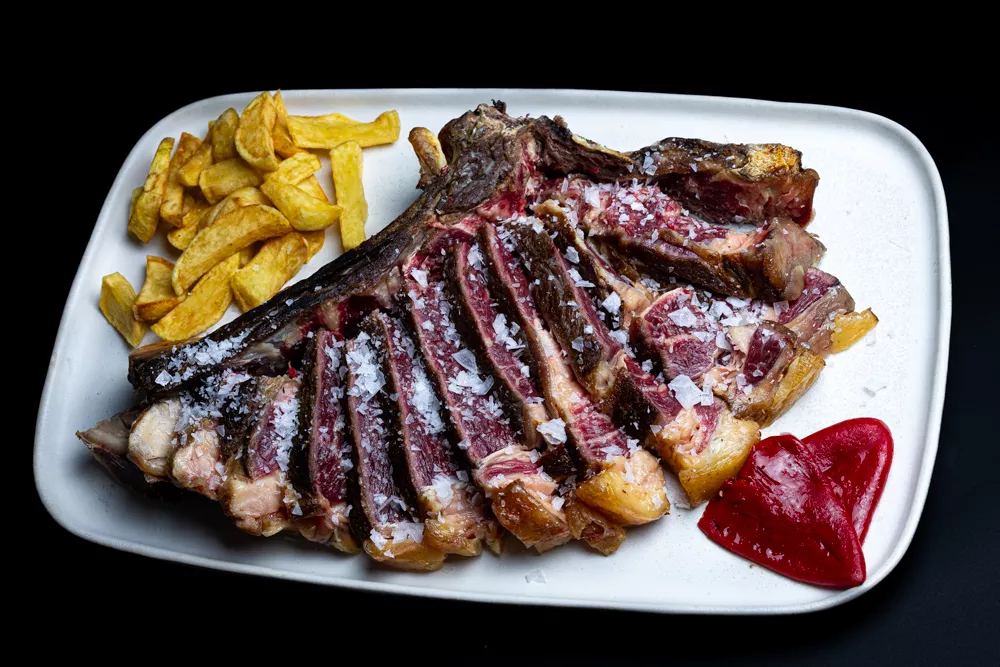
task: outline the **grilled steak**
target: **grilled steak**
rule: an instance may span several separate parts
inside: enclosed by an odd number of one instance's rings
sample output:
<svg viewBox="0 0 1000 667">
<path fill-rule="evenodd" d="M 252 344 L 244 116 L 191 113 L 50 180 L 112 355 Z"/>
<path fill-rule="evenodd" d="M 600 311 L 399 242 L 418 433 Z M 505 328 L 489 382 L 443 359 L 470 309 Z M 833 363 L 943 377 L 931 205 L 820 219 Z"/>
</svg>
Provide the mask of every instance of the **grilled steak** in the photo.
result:
<svg viewBox="0 0 1000 667">
<path fill-rule="evenodd" d="M 201 339 L 144 347 L 130 354 L 128 379 L 143 396 L 143 404 L 77 435 L 116 476 L 145 492 L 181 487 L 216 500 L 241 529 L 264 536 L 287 530 L 347 552 L 363 550 L 375 560 L 404 569 L 437 570 L 447 554 L 476 555 L 484 543 L 499 551 L 499 524 L 527 546 L 543 551 L 577 538 L 606 554 L 619 548 L 626 526 L 654 521 L 668 511 L 664 473 L 652 451 L 673 468 L 693 502 L 703 501 L 737 470 L 760 431 L 810 386 L 831 347 L 834 316 L 853 310 L 853 301 L 837 279 L 813 267 L 825 248 L 801 227 L 810 220 L 817 177 L 791 148 L 773 144 L 741 146 L 671 138 L 631 153 L 617 152 L 573 135 L 559 118 L 513 118 L 499 102 L 479 107 L 446 124 L 438 136 L 440 152 L 426 129 L 410 133 L 421 154 L 421 193 L 413 205 L 381 232 L 256 308 Z"/>
</svg>

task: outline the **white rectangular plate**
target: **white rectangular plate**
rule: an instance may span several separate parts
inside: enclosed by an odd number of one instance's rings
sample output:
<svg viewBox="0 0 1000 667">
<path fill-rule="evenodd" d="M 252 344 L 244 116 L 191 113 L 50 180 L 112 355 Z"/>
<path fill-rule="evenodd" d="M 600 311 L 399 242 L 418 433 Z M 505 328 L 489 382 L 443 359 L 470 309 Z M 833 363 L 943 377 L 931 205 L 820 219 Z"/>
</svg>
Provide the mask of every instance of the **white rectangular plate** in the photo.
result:
<svg viewBox="0 0 1000 667">
<path fill-rule="evenodd" d="M 126 378 L 127 348 L 96 307 L 101 276 L 120 270 L 136 287 L 143 283 L 145 254 L 171 256 L 162 237 L 145 247 L 125 234 L 130 190 L 141 184 L 158 140 L 186 131 L 203 137 L 208 123 L 229 106 L 242 109 L 252 95 L 235 95 L 204 100 L 174 112 L 147 132 L 128 156 L 106 200 L 67 300 L 37 420 L 34 468 L 39 495 L 54 518 L 68 530 L 93 542 L 149 556 L 239 572 L 371 590 L 473 600 L 703 613 L 792 613 L 826 608 L 860 595 L 883 579 L 906 551 L 922 510 L 937 446 L 947 364 L 951 295 L 947 216 L 940 178 L 927 150 L 906 129 L 881 117 L 844 109 L 743 100 L 610 92 L 491 90 L 288 91 L 284 96 L 290 113 L 311 115 L 337 111 L 366 120 L 391 107 L 400 111 L 404 135 L 415 125 L 437 130 L 447 121 L 489 99 L 504 99 L 513 115 L 562 115 L 574 132 L 616 149 L 633 149 L 667 136 L 697 137 L 720 142 L 779 142 L 802 150 L 804 165 L 817 169 L 822 179 L 815 201 L 816 218 L 810 229 L 829 247 L 821 267 L 843 280 L 861 309 L 871 306 L 881 320 L 876 333 L 845 353 L 831 357 L 817 385 L 768 432 L 804 435 L 850 417 L 875 416 L 889 424 L 897 443 L 891 472 L 864 547 L 869 579 L 861 586 L 841 593 L 798 583 L 751 564 L 709 542 L 695 526 L 702 511 L 676 508 L 660 522 L 631 531 L 617 554 L 604 558 L 574 543 L 541 556 L 513 547 L 501 557 L 451 558 L 442 571 L 431 574 L 402 573 L 375 566 L 364 557 L 349 557 L 293 540 L 252 538 L 239 532 L 208 502 L 183 502 L 179 507 L 142 499 L 114 483 L 73 434 L 130 405 L 135 399 Z M 364 183 L 370 204 L 369 235 L 386 225 L 415 199 L 418 164 L 406 140 L 365 151 Z M 326 247 L 299 275 L 304 278 L 340 252 L 336 233 L 329 233 Z M 540 568 L 545 583 L 527 582 L 526 573 Z M 327 165 L 320 181 L 331 190 Z"/>
</svg>

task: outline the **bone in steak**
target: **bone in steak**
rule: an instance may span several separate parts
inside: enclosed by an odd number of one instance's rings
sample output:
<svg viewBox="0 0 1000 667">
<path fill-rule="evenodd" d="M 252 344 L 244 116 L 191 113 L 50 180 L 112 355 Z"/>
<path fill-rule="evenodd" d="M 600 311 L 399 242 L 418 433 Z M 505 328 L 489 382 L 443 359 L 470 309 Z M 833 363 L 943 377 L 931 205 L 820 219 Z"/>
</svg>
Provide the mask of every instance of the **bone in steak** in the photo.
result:
<svg viewBox="0 0 1000 667">
<path fill-rule="evenodd" d="M 693 501 L 704 499 L 735 471 L 758 434 L 757 423 L 736 418 L 739 413 L 767 423 L 805 391 L 822 367 L 837 313 L 851 311 L 854 302 L 836 279 L 813 268 L 824 248 L 798 225 L 809 222 L 817 177 L 791 148 L 770 144 L 740 146 L 671 138 L 631 153 L 617 152 L 573 135 L 559 118 L 511 118 L 499 103 L 479 107 L 448 123 L 439 134 L 442 158 L 426 130 L 413 135 L 422 149 L 421 195 L 383 231 L 262 305 L 200 339 L 147 346 L 130 354 L 128 379 L 144 396 L 142 405 L 77 434 L 114 475 L 145 493 L 184 488 L 216 500 L 243 530 L 267 536 L 286 529 L 344 550 L 358 550 L 401 568 L 436 569 L 448 552 L 471 554 L 498 543 L 485 505 L 520 541 L 541 551 L 577 537 L 607 554 L 625 537 L 621 526 L 652 521 L 667 511 L 663 473 L 654 457 L 636 446 L 640 441 L 672 465 Z M 733 221 L 755 226 L 748 231 L 718 226 Z"/>
</svg>

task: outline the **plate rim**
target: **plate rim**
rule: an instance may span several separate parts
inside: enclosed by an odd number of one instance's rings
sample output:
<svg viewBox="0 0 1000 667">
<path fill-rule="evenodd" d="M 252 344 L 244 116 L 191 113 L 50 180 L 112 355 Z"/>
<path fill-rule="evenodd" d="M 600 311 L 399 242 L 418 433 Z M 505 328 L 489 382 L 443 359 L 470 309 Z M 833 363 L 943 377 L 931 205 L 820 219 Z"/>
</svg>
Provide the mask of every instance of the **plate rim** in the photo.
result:
<svg viewBox="0 0 1000 667">
<path fill-rule="evenodd" d="M 874 113 L 837 106 L 728 97 L 587 89 L 390 88 L 386 89 L 310 89 L 282 91 L 287 94 L 306 97 L 329 95 L 347 97 L 354 95 L 409 96 L 475 95 L 484 99 L 500 99 L 507 95 L 523 99 L 537 96 L 562 97 L 568 101 L 594 95 L 622 100 L 686 100 L 728 105 L 736 107 L 833 114 L 874 125 L 900 139 L 917 158 L 930 183 L 937 235 L 938 291 L 937 345 L 924 446 L 913 499 L 897 544 L 883 564 L 861 585 L 812 602 L 774 606 L 762 605 L 743 607 L 583 599 L 486 593 L 420 587 L 321 574 L 290 571 L 199 556 L 123 540 L 74 525 L 62 512 L 48 491 L 41 457 L 43 424 L 50 411 L 55 389 L 53 379 L 56 359 L 68 344 L 70 334 L 69 310 L 83 288 L 83 267 L 89 264 L 97 250 L 98 221 L 108 215 L 112 201 L 122 186 L 123 171 L 134 159 L 145 139 L 174 117 L 198 107 L 249 100 L 256 92 L 233 93 L 204 98 L 180 107 L 153 124 L 136 142 L 123 162 L 100 209 L 66 299 L 49 362 L 35 424 L 32 467 L 36 491 L 48 514 L 65 530 L 92 543 L 143 556 L 217 570 L 373 592 L 488 603 L 611 609 L 663 613 L 753 615 L 783 615 L 814 612 L 840 605 L 867 593 L 889 575 L 902 559 L 911 544 L 925 504 L 939 443 L 948 369 L 952 311 L 952 288 L 949 223 L 944 188 L 937 165 L 923 143 L 902 124 Z"/>
</svg>

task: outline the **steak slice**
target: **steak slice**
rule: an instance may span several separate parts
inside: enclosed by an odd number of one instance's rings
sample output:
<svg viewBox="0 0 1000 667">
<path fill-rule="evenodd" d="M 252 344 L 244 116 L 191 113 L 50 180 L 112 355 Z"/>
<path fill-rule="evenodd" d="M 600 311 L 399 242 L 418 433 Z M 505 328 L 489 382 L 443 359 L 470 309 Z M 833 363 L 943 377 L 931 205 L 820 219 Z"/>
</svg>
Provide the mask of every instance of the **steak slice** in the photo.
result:
<svg viewBox="0 0 1000 667">
<path fill-rule="evenodd" d="M 598 406 L 578 382 L 560 347 L 546 328 L 528 287 L 528 280 L 513 254 L 513 239 L 509 231 L 499 232 L 492 226 L 480 231 L 484 253 L 495 277 L 494 288 L 497 300 L 505 304 L 524 331 L 537 367 L 546 400 L 553 414 L 560 415 L 539 429 L 551 445 L 563 446 L 569 441 L 580 465 L 580 473 L 584 480 L 576 488 L 576 498 L 616 523 L 629 525 L 648 522 L 657 519 L 669 510 L 662 473 L 654 459 L 647 453 L 637 448 L 638 441 L 630 440 Z M 615 549 L 623 537 L 607 522 L 595 522 L 591 514 L 580 509 L 573 511 L 573 503 L 568 509 L 574 536 L 607 553 Z"/>
<path fill-rule="evenodd" d="M 473 238 L 465 229 L 453 229 L 439 234 L 424 251 L 413 256 L 404 267 L 404 285 L 411 303 L 411 313 L 420 349 L 427 363 L 428 372 L 437 386 L 459 443 L 473 470 L 473 477 L 491 501 L 494 513 L 501 524 L 526 545 L 543 551 L 566 542 L 571 538 L 556 483 L 538 464 L 539 455 L 519 442 L 501 404 L 495 397 L 493 377 L 480 375 L 480 360 L 455 326 L 443 272 L 443 258 L 459 243 Z"/>
<path fill-rule="evenodd" d="M 805 271 L 819 260 L 825 249 L 821 243 L 793 222 L 784 218 L 768 218 L 751 231 L 740 231 L 703 222 L 688 216 L 680 204 L 655 186 L 636 182 L 626 185 L 598 183 L 577 178 L 569 181 L 567 186 L 544 192 L 542 198 L 549 197 L 570 208 L 569 215 L 590 235 L 613 243 L 654 270 L 701 285 L 719 294 L 776 301 L 797 298 L 803 289 Z"/>
<path fill-rule="evenodd" d="M 526 270 L 532 296 L 561 349 L 567 353 L 567 358 L 578 380 L 595 398 L 601 399 L 613 389 L 619 360 L 623 353 L 622 342 L 627 340 L 627 334 L 621 330 L 617 340 L 602 322 L 610 314 L 613 318 L 619 315 L 621 302 L 617 295 L 611 295 L 603 304 L 605 312 L 599 313 L 585 287 L 586 282 L 571 275 L 571 267 L 554 241 L 547 227 L 535 217 L 513 222 L 510 228 Z"/>
<path fill-rule="evenodd" d="M 831 351 L 831 336 L 835 327 L 834 319 L 839 313 L 853 312 L 855 305 L 853 298 L 837 278 L 818 269 L 812 268 L 806 272 L 804 289 L 799 298 L 784 304 L 774 304 L 774 320 L 794 332 L 800 342 L 815 354 L 824 357 Z"/>
<path fill-rule="evenodd" d="M 516 431 L 527 446 L 535 448 L 541 444 L 537 428 L 550 419 L 536 381 L 537 371 L 531 372 L 534 361 L 528 354 L 517 324 L 508 325 L 507 316 L 498 309 L 487 287 L 488 278 L 480 246 L 470 241 L 461 241 L 451 250 L 445 263 L 445 274 L 453 291 L 454 301 L 462 312 L 455 320 L 462 331 L 464 339 L 474 343 L 478 357 L 487 361 L 489 369 L 497 383 L 498 395 Z"/>
<path fill-rule="evenodd" d="M 360 549 L 350 531 L 348 495 L 348 473 L 353 467 L 350 441 L 346 423 L 344 377 L 344 340 L 328 329 L 319 328 L 311 335 L 302 359 L 302 383 L 299 400 L 298 430 L 295 437 L 292 460 L 292 480 L 299 494 L 303 515 L 297 522 L 300 533 L 311 541 L 328 544 L 342 551 L 352 553 Z"/>
<path fill-rule="evenodd" d="M 298 506 L 294 491 L 288 486 L 286 473 L 294 435 L 298 427 L 298 382 L 286 376 L 253 379 L 247 382 L 243 391 L 245 404 L 241 410 L 243 426 L 233 440 L 236 453 L 225 462 L 223 480 L 218 496 L 223 509 L 239 528 L 254 535 L 273 535 L 288 527 L 292 516 Z M 286 490 L 292 492 L 286 502 Z"/>
<path fill-rule="evenodd" d="M 374 559 L 400 569 L 417 570 L 436 570 L 443 565 L 445 554 L 424 541 L 424 525 L 419 519 L 419 513 L 406 498 L 405 486 L 399 483 L 391 458 L 392 441 L 399 437 L 399 425 L 385 392 L 386 378 L 385 374 L 386 348 L 363 331 L 346 344 L 347 377 L 347 406 L 353 440 L 357 473 L 355 495 L 359 510 L 351 513 L 352 526 L 366 553 Z"/>
<path fill-rule="evenodd" d="M 565 209 L 553 200 L 547 200 L 534 206 L 534 214 L 548 223 L 560 232 L 553 238 L 569 265 L 569 274 L 579 286 L 592 289 L 598 302 L 603 302 L 614 293 L 621 301 L 621 328 L 627 331 L 631 329 L 633 314 L 641 312 L 649 306 L 654 296 L 643 286 L 630 281 L 620 275 L 585 236 L 582 230 L 572 222 Z"/>
<path fill-rule="evenodd" d="M 387 385 L 391 390 L 389 398 L 394 405 L 400 429 L 399 450 L 395 459 L 401 470 L 406 470 L 424 523 L 424 535 L 428 544 L 446 553 L 471 556 L 480 554 L 484 540 L 497 554 L 500 547 L 499 528 L 491 515 L 482 495 L 470 481 L 447 437 L 447 423 L 440 413 L 441 403 L 436 390 L 427 375 L 425 364 L 403 322 L 377 311 L 363 323 L 363 329 L 386 351 Z"/>
<path fill-rule="evenodd" d="M 820 178 L 814 169 L 801 169 L 801 152 L 780 144 L 722 144 L 696 139 L 668 138 L 634 153 L 640 179 L 643 175 L 650 176 L 663 189 L 708 220 L 725 223 L 746 221 L 756 223 L 775 217 L 788 218 L 803 226 L 811 220 L 813 197 Z"/>
</svg>

